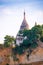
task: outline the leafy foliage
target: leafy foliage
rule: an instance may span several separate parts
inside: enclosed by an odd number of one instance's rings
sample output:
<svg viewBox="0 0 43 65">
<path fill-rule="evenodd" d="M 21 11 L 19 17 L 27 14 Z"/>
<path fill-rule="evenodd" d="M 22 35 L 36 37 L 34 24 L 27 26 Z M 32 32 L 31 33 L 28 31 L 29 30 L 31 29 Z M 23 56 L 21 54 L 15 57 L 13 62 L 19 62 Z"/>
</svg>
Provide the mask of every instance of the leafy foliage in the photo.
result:
<svg viewBox="0 0 43 65">
<path fill-rule="evenodd" d="M 43 36 L 42 38 L 43 34 L 43 25 L 41 26 L 42 25 L 37 25 L 31 28 L 33 29 L 30 30 L 24 30 L 23 35 L 24 37 L 27 36 L 27 39 L 23 41 L 23 44 L 29 46 L 27 45 L 32 45 L 29 47 L 33 48 L 35 48 L 39 45 L 37 45 L 37 40 L 41 39 L 39 40 L 43 41 Z"/>
<path fill-rule="evenodd" d="M 23 52 L 23 47 L 21 46 L 16 46 L 15 49 L 15 53 L 20 54 L 24 53 Z"/>
<path fill-rule="evenodd" d="M 3 38 L 6 39 L 4 41 L 4 45 L 5 47 L 9 47 L 11 43 L 12 44 L 14 41 L 15 43 L 15 38 L 12 36 L 7 35 Z"/>
<path fill-rule="evenodd" d="M 25 51 L 28 47 L 29 49 L 32 48 L 30 49 L 35 48 L 38 46 L 37 41 L 37 40 L 41 40 L 43 43 L 43 25 L 37 25 L 31 28 L 33 29 L 30 30 L 23 30 L 22 33 L 24 38 L 27 37 L 27 38 L 23 40 L 23 43 L 19 45 L 21 46 L 16 46 L 15 50 L 18 54 L 22 54 L 24 50 Z M 20 32 L 21 34 L 21 31 L 19 31 Z"/>
</svg>

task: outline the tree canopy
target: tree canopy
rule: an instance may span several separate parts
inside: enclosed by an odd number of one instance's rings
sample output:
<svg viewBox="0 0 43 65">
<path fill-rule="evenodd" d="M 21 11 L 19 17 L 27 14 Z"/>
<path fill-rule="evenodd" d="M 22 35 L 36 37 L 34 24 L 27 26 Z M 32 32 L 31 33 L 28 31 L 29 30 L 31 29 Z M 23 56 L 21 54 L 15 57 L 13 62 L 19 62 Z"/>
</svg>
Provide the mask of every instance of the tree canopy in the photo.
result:
<svg viewBox="0 0 43 65">
<path fill-rule="evenodd" d="M 27 39 L 23 41 L 23 44 L 26 45 L 31 45 L 31 47 L 34 47 L 32 46 L 37 47 L 37 40 L 39 40 L 43 41 L 43 25 L 37 25 L 33 27 L 32 26 L 31 30 L 24 30 L 23 35 L 24 37 L 27 36 Z"/>
<path fill-rule="evenodd" d="M 23 38 L 23 43 L 20 44 L 20 46 L 16 46 L 14 50 L 15 50 L 16 53 L 21 54 L 22 54 L 25 49 L 30 48 L 36 48 L 38 46 L 37 41 L 39 40 L 43 42 L 43 25 L 37 25 L 33 27 L 29 30 L 23 30 L 22 32 L 24 39 Z M 14 41 L 15 43 L 15 38 L 12 36 L 7 35 L 3 38 L 5 39 L 4 42 L 5 47 L 11 46 L 9 45 L 12 44 Z M 18 32 L 21 33 L 21 31 Z M 26 36 L 26 40 L 25 38 Z"/>
<path fill-rule="evenodd" d="M 5 47 L 9 47 L 12 43 L 15 43 L 15 38 L 12 36 L 6 35 L 4 38 L 4 45 Z"/>
<path fill-rule="evenodd" d="M 43 25 L 37 25 L 33 27 L 29 30 L 23 30 L 22 32 L 24 39 L 22 44 L 19 45 L 21 46 L 17 46 L 16 45 L 15 50 L 18 54 L 22 54 L 25 49 L 29 48 L 34 49 L 32 48 L 37 48 L 38 45 L 37 42 L 39 40 L 43 42 Z M 25 38 L 26 36 L 26 40 Z M 21 34 L 21 31 L 20 32 Z"/>
</svg>

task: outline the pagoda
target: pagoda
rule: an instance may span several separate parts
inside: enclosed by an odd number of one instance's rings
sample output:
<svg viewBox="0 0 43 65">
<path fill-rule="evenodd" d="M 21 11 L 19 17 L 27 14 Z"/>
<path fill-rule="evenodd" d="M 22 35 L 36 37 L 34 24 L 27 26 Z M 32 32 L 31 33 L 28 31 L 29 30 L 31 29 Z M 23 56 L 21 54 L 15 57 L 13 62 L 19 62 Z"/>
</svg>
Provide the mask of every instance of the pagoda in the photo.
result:
<svg viewBox="0 0 43 65">
<path fill-rule="evenodd" d="M 24 39 L 23 34 L 23 32 L 22 34 L 23 30 L 29 30 L 29 26 L 26 20 L 25 15 L 25 11 L 24 14 L 24 18 L 22 24 L 21 23 L 20 29 L 16 37 L 16 44 L 19 45 L 23 42 Z"/>
</svg>

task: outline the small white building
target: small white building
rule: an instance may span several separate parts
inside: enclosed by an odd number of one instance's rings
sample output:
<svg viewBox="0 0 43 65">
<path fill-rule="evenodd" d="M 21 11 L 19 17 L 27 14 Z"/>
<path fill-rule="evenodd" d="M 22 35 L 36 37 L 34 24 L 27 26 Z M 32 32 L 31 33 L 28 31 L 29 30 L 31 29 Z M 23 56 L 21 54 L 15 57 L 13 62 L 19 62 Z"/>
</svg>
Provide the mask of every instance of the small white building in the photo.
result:
<svg viewBox="0 0 43 65">
<path fill-rule="evenodd" d="M 24 39 L 22 31 L 25 29 L 28 30 L 29 29 L 29 25 L 27 23 L 25 16 L 25 11 L 24 13 L 24 18 L 22 23 L 20 27 L 20 29 L 16 37 L 16 44 L 19 45 L 23 42 Z"/>
</svg>

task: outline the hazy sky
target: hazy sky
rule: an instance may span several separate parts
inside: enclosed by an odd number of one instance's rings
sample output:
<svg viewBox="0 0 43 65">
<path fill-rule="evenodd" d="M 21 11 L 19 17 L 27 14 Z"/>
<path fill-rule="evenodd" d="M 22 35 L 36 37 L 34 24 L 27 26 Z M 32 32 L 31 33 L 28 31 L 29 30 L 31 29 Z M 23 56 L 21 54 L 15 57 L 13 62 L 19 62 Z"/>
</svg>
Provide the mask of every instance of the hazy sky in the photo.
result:
<svg viewBox="0 0 43 65">
<path fill-rule="evenodd" d="M 43 24 L 43 0 L 0 0 L 0 42 L 3 42 L 5 35 L 10 35 L 15 37 L 18 31 L 23 20 L 23 14 L 25 9 L 26 15 L 26 19 L 28 23 L 30 28 L 33 26 L 34 26 L 36 20 L 37 24 Z"/>
</svg>

